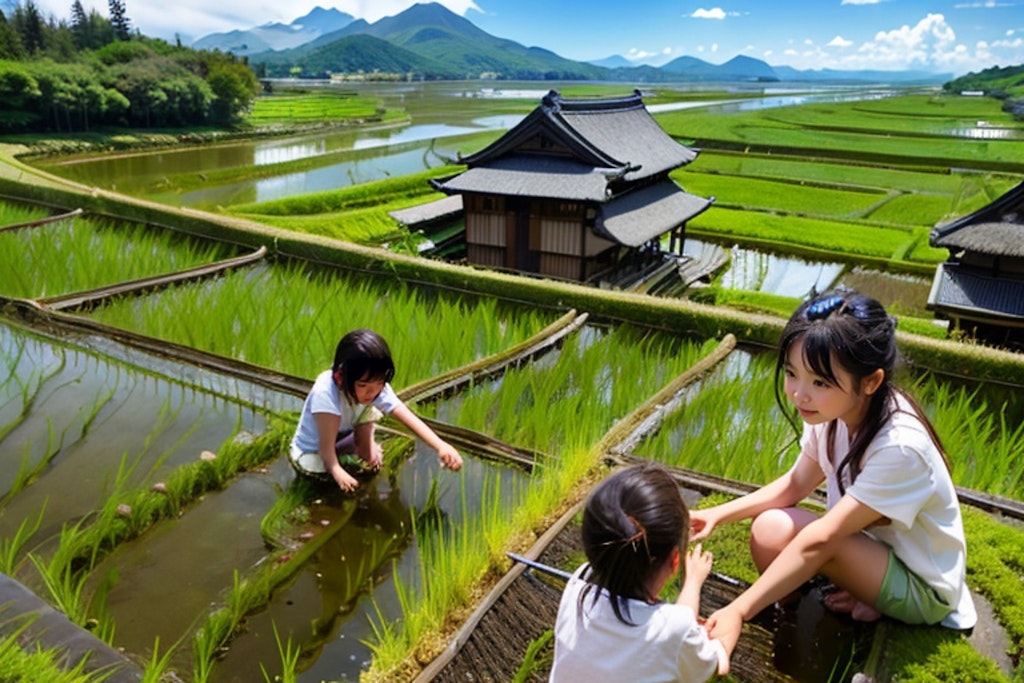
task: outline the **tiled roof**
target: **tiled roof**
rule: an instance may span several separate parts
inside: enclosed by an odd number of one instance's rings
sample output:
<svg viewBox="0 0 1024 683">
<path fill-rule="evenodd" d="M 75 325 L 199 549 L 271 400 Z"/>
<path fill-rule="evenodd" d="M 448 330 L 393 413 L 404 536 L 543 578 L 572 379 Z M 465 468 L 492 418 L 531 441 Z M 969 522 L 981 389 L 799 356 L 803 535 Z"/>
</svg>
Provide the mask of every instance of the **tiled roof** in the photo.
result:
<svg viewBox="0 0 1024 683">
<path fill-rule="evenodd" d="M 707 209 L 714 200 L 700 197 L 687 193 L 671 180 L 665 180 L 650 186 L 627 193 L 600 207 L 595 227 L 596 232 L 628 247 L 637 247 L 679 225 Z"/>
<path fill-rule="evenodd" d="M 554 157 L 543 157 L 512 154 L 473 168 L 444 182 L 433 184 L 439 189 L 449 194 L 465 192 L 600 202 L 606 201 L 608 180 L 606 174 L 615 173 L 614 169 L 588 166 L 569 159 Z"/>
<path fill-rule="evenodd" d="M 638 92 L 628 97 L 611 100 L 566 100 L 556 91 L 551 91 L 537 108 L 497 141 L 481 151 L 460 160 L 471 168 L 488 165 L 541 136 L 556 142 L 568 149 L 577 162 L 587 166 L 615 169 L 629 182 L 662 174 L 691 162 L 697 156 L 697 152 L 677 142 L 661 128 L 646 109 Z M 530 158 L 543 158 L 544 154 L 531 154 Z"/>
<path fill-rule="evenodd" d="M 970 315 L 982 314 L 987 317 L 1024 320 L 1024 280 L 1011 280 L 999 279 L 950 263 L 939 265 L 928 301 L 929 306 L 938 309 L 944 309 Z"/>
</svg>

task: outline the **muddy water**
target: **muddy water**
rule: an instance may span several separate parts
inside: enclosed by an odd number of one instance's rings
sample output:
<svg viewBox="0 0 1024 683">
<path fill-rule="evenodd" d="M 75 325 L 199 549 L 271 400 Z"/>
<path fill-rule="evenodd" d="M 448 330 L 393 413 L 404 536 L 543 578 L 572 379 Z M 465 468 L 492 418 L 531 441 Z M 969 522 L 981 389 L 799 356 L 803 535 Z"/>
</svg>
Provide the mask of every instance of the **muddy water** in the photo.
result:
<svg viewBox="0 0 1024 683">
<path fill-rule="evenodd" d="M 0 493 L 4 494 L 0 536 L 11 537 L 23 519 L 43 516 L 37 538 L 50 538 L 66 522 L 73 521 L 100 507 L 110 492 L 119 467 L 125 470 L 124 483 L 132 487 L 155 481 L 179 465 L 197 459 L 204 450 L 216 451 L 239 430 L 262 431 L 265 419 L 253 408 L 155 375 L 138 367 L 38 338 L 0 323 L 0 367 L 11 376 L 0 388 Z M 33 473 L 28 486 L 12 494 L 30 469 Z"/>
</svg>

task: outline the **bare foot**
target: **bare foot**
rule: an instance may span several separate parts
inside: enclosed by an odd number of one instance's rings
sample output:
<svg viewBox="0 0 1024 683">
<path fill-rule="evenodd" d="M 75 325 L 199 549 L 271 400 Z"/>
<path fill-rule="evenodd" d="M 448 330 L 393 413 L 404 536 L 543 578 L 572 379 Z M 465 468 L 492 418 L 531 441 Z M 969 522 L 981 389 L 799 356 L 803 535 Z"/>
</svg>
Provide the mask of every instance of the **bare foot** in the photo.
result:
<svg viewBox="0 0 1024 683">
<path fill-rule="evenodd" d="M 854 621 L 872 622 L 881 618 L 882 614 L 871 606 L 855 599 L 849 592 L 837 588 L 835 591 L 827 594 L 823 598 L 823 603 L 828 610 L 838 613 L 849 613 Z"/>
</svg>

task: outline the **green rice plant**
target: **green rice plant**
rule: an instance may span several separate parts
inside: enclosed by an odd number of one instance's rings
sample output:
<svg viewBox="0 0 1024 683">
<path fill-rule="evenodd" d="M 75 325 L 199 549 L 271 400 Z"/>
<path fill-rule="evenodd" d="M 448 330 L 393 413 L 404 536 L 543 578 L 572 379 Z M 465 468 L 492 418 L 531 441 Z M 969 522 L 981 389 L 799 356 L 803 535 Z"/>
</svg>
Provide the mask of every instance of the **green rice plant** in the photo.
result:
<svg viewBox="0 0 1024 683">
<path fill-rule="evenodd" d="M 168 680 L 168 676 L 171 660 L 176 651 L 176 646 L 173 646 L 161 654 L 160 649 L 160 640 L 158 635 L 155 639 L 152 653 L 147 660 L 143 669 L 140 683 L 163 683 Z"/>
<path fill-rule="evenodd" d="M 674 466 L 678 466 L 758 484 L 767 483 L 787 470 L 791 463 L 797 433 L 776 405 L 774 391 L 774 357 L 770 354 L 747 355 L 734 353 L 727 362 L 701 383 L 699 390 L 688 393 L 683 406 L 665 420 L 659 432 L 639 445 L 635 454 Z"/>
<path fill-rule="evenodd" d="M 73 622 L 82 627 L 88 627 L 97 637 L 111 644 L 114 634 L 114 625 L 106 609 L 106 595 L 112 584 L 112 576 L 101 582 L 91 593 L 87 593 L 88 574 L 81 572 L 76 572 L 67 554 L 58 550 L 47 562 L 34 553 L 29 553 L 28 557 L 37 570 L 52 605 L 62 612 Z M 77 524 L 63 527 L 61 533 L 61 540 L 71 537 L 77 532 Z"/>
<path fill-rule="evenodd" d="M 79 218 L 73 220 L 7 233 L 0 232 L 0 268 L 5 274 L 0 292 L 4 296 L 38 298 L 58 295 L 193 267 L 233 255 L 234 249 L 218 242 L 190 240 L 170 231 L 161 231 L 142 225 L 97 218 Z"/>
<path fill-rule="evenodd" d="M 60 663 L 66 661 L 66 653 L 57 648 L 47 650 L 37 646 L 34 650 L 23 649 L 20 643 L 22 634 L 32 624 L 28 619 L 0 639 L 0 679 L 6 683 L 38 683 L 42 681 L 49 683 L 102 683 L 115 673 L 111 670 L 86 671 L 88 656 L 84 657 L 70 668 Z"/>
<path fill-rule="evenodd" d="M 914 232 L 898 228 L 847 222 L 838 222 L 798 216 L 778 216 L 762 213 L 719 208 L 702 214 L 693 220 L 688 227 L 688 233 L 696 237 L 709 236 L 718 239 L 732 239 L 742 243 L 779 248 L 789 253 L 819 256 L 824 252 L 847 261 L 853 255 L 872 258 L 887 263 L 896 256 L 904 255 L 909 246 L 918 244 L 918 237 Z M 930 249 L 924 250 L 915 249 L 911 256 L 918 263 L 931 265 L 943 261 L 947 256 L 946 250 Z M 900 263 L 892 263 L 895 269 Z"/>
<path fill-rule="evenodd" d="M 555 455 L 566 449 L 585 449 L 595 442 L 620 418 L 628 414 L 639 403 L 696 362 L 700 355 L 700 347 L 695 344 L 619 325 L 607 332 L 595 331 L 593 335 L 577 335 L 567 340 L 554 360 L 506 372 L 498 386 L 483 384 L 464 392 L 459 401 L 443 419 L 491 435 L 501 440 Z"/>
<path fill-rule="evenodd" d="M 294 646 L 289 638 L 283 644 L 275 623 L 273 629 L 274 636 L 281 663 L 282 674 L 271 677 L 261 662 L 260 668 L 266 683 L 297 683 L 298 679 L 297 674 L 298 664 L 302 649 Z"/>
<path fill-rule="evenodd" d="M 979 174 L 938 173 L 911 169 L 892 168 L 868 164 L 833 163 L 819 158 L 812 159 L 708 149 L 702 151 L 697 160 L 672 174 L 684 187 L 689 187 L 689 178 L 693 175 L 704 173 L 739 176 L 739 183 L 744 177 L 779 178 L 806 184 L 833 187 L 877 188 L 889 192 L 939 194 L 952 197 L 957 193 L 962 183 L 975 181 Z M 1004 189 L 1008 179 L 985 174 L 984 177 Z"/>
<path fill-rule="evenodd" d="M 47 503 L 45 501 L 34 522 L 28 517 L 22 520 L 13 538 L 0 538 L 0 573 L 11 576 L 15 575 L 18 563 L 18 557 L 28 540 L 34 535 L 41 525 L 45 512 Z"/>
<path fill-rule="evenodd" d="M 902 194 L 891 199 L 862 217 L 873 221 L 886 224 L 909 225 L 921 225 L 929 228 L 942 221 L 952 217 L 952 197 L 940 195 L 910 194 Z"/>
<path fill-rule="evenodd" d="M 47 218 L 50 214 L 45 208 L 28 205 L 18 204 L 5 201 L 0 201 L 0 228 L 8 226 L 31 222 Z"/>
<path fill-rule="evenodd" d="M 396 383 L 412 383 L 494 353 L 529 338 L 558 315 L 535 309 L 529 311 L 489 298 L 433 292 L 401 282 L 352 273 L 340 276 L 336 271 L 319 271 L 297 264 L 228 274 L 214 282 L 169 289 L 142 299 L 121 300 L 93 312 L 95 318 L 105 323 L 300 376 L 312 377 L 330 366 L 337 342 L 344 333 L 361 326 L 379 332 L 389 342 L 397 368 Z"/>
<path fill-rule="evenodd" d="M 773 180 L 748 177 L 740 178 L 707 174 L 690 173 L 684 176 L 672 174 L 689 192 L 704 196 L 717 196 L 715 207 L 738 208 L 749 210 L 767 210 L 821 218 L 864 218 L 874 206 L 887 196 L 887 192 L 879 190 L 855 190 L 810 186 L 786 180 Z"/>
<path fill-rule="evenodd" d="M 332 121 L 347 119 L 364 119 L 378 116 L 382 113 L 375 100 L 349 93 L 333 92 L 294 94 L 283 95 L 279 94 L 261 96 L 253 100 L 251 109 L 244 117 L 247 123 L 258 126 L 273 123 L 302 123 Z"/>
<path fill-rule="evenodd" d="M 460 166 L 445 166 L 418 173 L 350 186 L 332 190 L 250 204 L 237 205 L 232 208 L 234 213 L 267 217 L 310 216 L 336 213 L 376 207 L 384 203 L 417 198 L 436 193 L 430 188 L 428 180 L 451 175 L 461 170 Z"/>
<path fill-rule="evenodd" d="M 954 481 L 959 485 L 989 493 L 1020 499 L 1024 490 L 1024 463 L 1019 455 L 1024 451 L 1024 423 L 1011 424 L 1007 417 L 1006 406 L 994 406 L 979 396 L 977 388 L 954 387 L 928 373 L 913 386 L 913 393 L 918 397 L 942 441 L 952 468 Z"/>
</svg>

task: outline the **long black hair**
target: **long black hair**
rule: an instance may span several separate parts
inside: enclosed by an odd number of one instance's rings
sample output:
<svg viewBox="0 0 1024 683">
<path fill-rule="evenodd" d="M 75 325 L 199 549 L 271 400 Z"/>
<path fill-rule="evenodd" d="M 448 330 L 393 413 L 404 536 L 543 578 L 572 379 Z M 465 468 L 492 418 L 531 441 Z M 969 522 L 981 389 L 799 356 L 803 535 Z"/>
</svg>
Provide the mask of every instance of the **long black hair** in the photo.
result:
<svg viewBox="0 0 1024 683">
<path fill-rule="evenodd" d="M 356 329 L 346 334 L 337 344 L 332 370 L 336 373 L 341 372 L 341 389 L 351 401 L 355 396 L 355 382 L 365 379 L 391 381 L 396 371 L 388 344 L 380 335 L 370 329 Z"/>
<path fill-rule="evenodd" d="M 586 501 L 582 523 L 582 541 L 589 564 L 583 578 L 589 582 L 580 596 L 580 608 L 590 592 L 595 603 L 606 590 L 616 617 L 624 623 L 631 624 L 628 608 L 628 598 L 651 603 L 657 601 L 657 595 L 651 595 L 648 586 L 650 579 L 669 557 L 674 547 L 684 553 L 689 531 L 689 514 L 678 485 L 665 468 L 654 464 L 641 464 L 619 470 L 597 485 Z"/>
<path fill-rule="evenodd" d="M 809 369 L 833 385 L 839 386 L 834 363 L 853 377 L 852 392 L 859 392 L 862 380 L 881 369 L 884 374 L 880 387 L 870 396 L 865 420 L 855 433 L 848 453 L 837 469 L 837 481 L 841 495 L 855 481 L 862 467 L 862 460 L 868 446 L 898 407 L 894 398 L 899 393 L 912 407 L 914 416 L 924 425 L 944 460 L 946 456 L 938 435 L 913 398 L 890 381 L 900 359 L 896 343 L 896 321 L 875 298 L 848 290 L 834 290 L 805 301 L 791 316 L 780 337 L 775 377 L 776 400 L 793 423 L 792 411 L 787 409 L 781 393 L 781 378 L 792 344 L 803 340 L 803 359 Z M 835 419 L 828 426 L 828 455 L 831 460 L 836 428 Z"/>
</svg>

